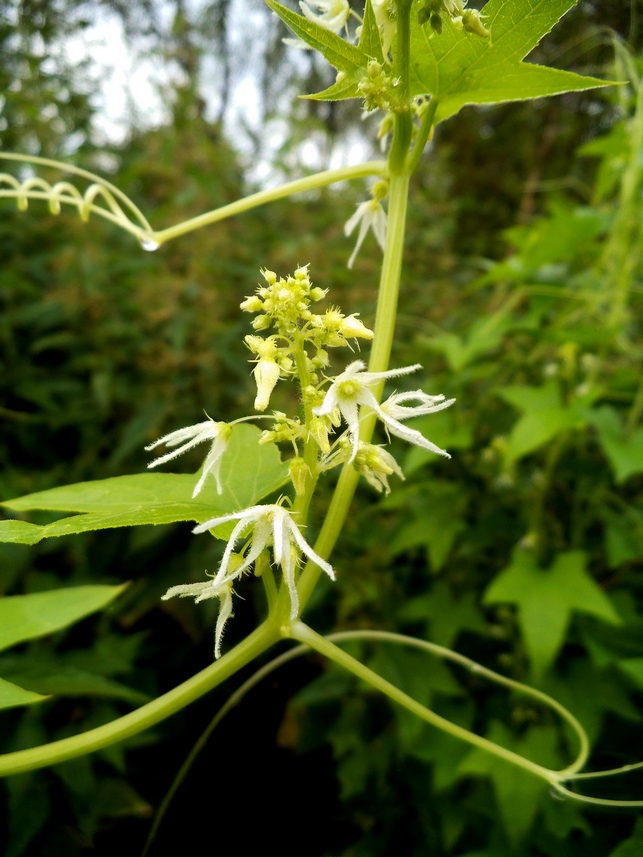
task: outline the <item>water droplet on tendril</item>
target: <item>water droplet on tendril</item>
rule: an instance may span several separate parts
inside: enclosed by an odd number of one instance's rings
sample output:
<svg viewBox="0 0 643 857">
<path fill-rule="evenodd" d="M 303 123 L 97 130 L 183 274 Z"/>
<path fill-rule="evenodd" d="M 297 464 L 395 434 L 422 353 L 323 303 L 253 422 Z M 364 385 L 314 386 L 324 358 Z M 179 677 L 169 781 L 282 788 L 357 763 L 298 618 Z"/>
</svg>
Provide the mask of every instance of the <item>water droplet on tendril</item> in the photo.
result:
<svg viewBox="0 0 643 857">
<path fill-rule="evenodd" d="M 558 801 L 563 802 L 567 800 L 567 796 L 562 793 L 552 784 L 549 791 L 550 795 L 553 799 Z"/>
<path fill-rule="evenodd" d="M 145 251 L 152 252 L 156 250 L 160 247 L 159 243 L 151 239 L 143 238 L 140 242 L 141 246 Z"/>
</svg>

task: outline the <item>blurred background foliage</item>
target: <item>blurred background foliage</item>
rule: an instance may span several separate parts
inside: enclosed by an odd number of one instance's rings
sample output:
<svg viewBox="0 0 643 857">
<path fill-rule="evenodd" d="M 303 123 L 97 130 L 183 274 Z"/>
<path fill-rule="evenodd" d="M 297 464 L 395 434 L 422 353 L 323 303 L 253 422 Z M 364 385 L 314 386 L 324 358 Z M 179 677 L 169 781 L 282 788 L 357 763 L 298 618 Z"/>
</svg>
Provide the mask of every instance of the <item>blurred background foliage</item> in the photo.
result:
<svg viewBox="0 0 643 857">
<path fill-rule="evenodd" d="M 552 693 L 582 720 L 593 742 L 593 769 L 623 765 L 643 757 L 643 386 L 641 366 L 643 106 L 640 21 L 636 1 L 597 0 L 576 6 L 537 51 L 536 61 L 629 81 L 618 89 L 461 113 L 440 129 L 413 182 L 395 365 L 421 362 L 425 370 L 411 383 L 458 399 L 455 407 L 414 424 L 453 455 L 450 461 L 398 448 L 407 478 L 385 498 L 361 489 L 336 555 L 337 585 L 323 584 L 309 616 L 319 630 L 381 628 L 424 636 Z M 352 273 L 344 267 L 350 249 L 341 229 L 365 190 L 351 186 L 271 205 L 187 236 L 150 255 L 108 224 L 2 203 L 0 210 L 0 443 L 2 500 L 68 482 L 141 471 L 148 461 L 142 447 L 166 431 L 201 420 L 246 414 L 253 394 L 239 301 L 254 290 L 261 265 L 284 274 L 308 262 L 316 284 L 331 288 L 331 301 L 372 323 L 380 251 L 368 241 Z M 536 781 L 404 715 L 342 673 L 312 658 L 289 666 L 257 688 L 215 733 L 172 804 L 150 853 L 207 849 L 249 853 L 273 843 L 284 857 L 423 855 L 474 857 L 628 857 L 643 851 L 643 828 L 634 815 L 555 801 Z M 313 56 L 285 53 L 278 27 L 265 15 L 262 40 L 249 48 L 235 32 L 230 0 L 202 4 L 36 0 L 0 4 L 0 147 L 63 159 L 109 175 L 159 228 L 226 203 L 249 191 L 248 170 L 267 150 L 260 133 L 241 151 L 227 124 L 235 76 L 252 55 L 263 89 L 262 122 L 289 112 L 291 130 L 269 154 L 275 172 L 301 175 L 303 147 L 313 141 L 322 165 L 360 132 L 359 111 L 289 99 L 295 87 L 311 90 L 326 73 Z M 0 545 L 0 592 L 13 595 L 84 583 L 133 581 L 124 596 L 104 615 L 1 655 L 0 674 L 53 698 L 40 706 L 3 713 L 0 742 L 5 752 L 91 728 L 170 688 L 211 661 L 214 617 L 208 604 L 158 601 L 169 585 L 197 579 L 217 562 L 221 546 L 178 525 L 75 536 L 28 547 Z M 230 690 L 224 687 L 162 725 L 116 748 L 3 783 L 2 853 L 4 857 L 141 853 L 153 816 L 179 766 Z M 416 653 L 363 646 L 358 653 L 385 676 L 445 716 L 550 766 L 564 766 L 570 737 L 544 710 Z M 130 49 L 159 57 L 171 67 L 167 122 L 153 128 L 135 121 L 122 144 L 106 143 L 95 130 L 95 87 L 88 70 L 66 60 L 65 42 L 107 11 L 122 20 Z M 228 638 L 233 643 L 253 627 L 264 606 L 250 580 Z M 597 781 L 604 797 L 640 797 L 643 776 Z"/>
</svg>

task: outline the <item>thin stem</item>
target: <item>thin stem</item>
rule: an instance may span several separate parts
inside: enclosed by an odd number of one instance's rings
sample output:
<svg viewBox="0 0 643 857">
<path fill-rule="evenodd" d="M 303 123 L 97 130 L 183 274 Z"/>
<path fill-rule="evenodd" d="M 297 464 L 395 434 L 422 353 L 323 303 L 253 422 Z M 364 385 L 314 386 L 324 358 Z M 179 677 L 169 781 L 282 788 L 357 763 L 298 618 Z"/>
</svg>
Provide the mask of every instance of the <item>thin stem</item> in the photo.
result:
<svg viewBox="0 0 643 857">
<path fill-rule="evenodd" d="M 618 807 L 624 808 L 627 807 L 643 807 L 643 800 L 616 800 L 592 797 L 578 794 L 564 787 L 558 782 L 552 784 L 553 788 L 562 795 L 577 800 L 577 801 L 594 805 Z"/>
<path fill-rule="evenodd" d="M 592 775 L 576 774 L 586 763 L 590 749 L 586 732 L 575 716 L 559 702 L 547 694 L 534 688 L 511 679 L 485 667 L 473 660 L 450 649 L 425 640 L 391 632 L 362 630 L 355 630 L 328 635 L 326 639 L 334 641 L 357 639 L 380 641 L 417 648 L 428 652 L 437 657 L 457 663 L 474 673 L 518 692 L 532 697 L 554 710 L 572 727 L 578 739 L 579 749 L 577 756 L 572 764 L 559 773 L 562 778 L 568 779 Z M 627 768 L 638 767 L 633 765 Z"/>
<path fill-rule="evenodd" d="M 291 632 L 294 639 L 306 644 L 346 669 L 425 721 L 451 735 L 492 754 L 543 779 L 551 784 L 558 783 L 562 773 L 550 770 L 457 725 L 434 713 L 370 669 L 301 622 L 295 622 L 291 627 Z"/>
<path fill-rule="evenodd" d="M 434 125 L 435 117 L 439 101 L 436 97 L 432 97 L 423 114 L 422 119 L 414 145 L 407 159 L 407 171 L 410 175 L 414 172 L 418 165 Z"/>
<path fill-rule="evenodd" d="M 182 222 L 172 227 L 153 233 L 150 237 L 158 243 L 163 243 L 178 236 L 225 219 L 270 202 L 298 193 L 330 185 L 337 182 L 376 175 L 386 175 L 387 165 L 385 161 L 372 161 L 359 165 L 324 171 L 305 178 L 286 183 L 280 187 L 256 193 L 230 204 Z"/>
<path fill-rule="evenodd" d="M 116 720 L 84 733 L 70 737 L 38 747 L 6 754 L 0 757 L 0 776 L 14 774 L 58 763 L 102 748 L 129 738 L 167 718 L 215 687 L 265 651 L 281 637 L 275 623 L 266 622 L 233 649 L 218 660 L 177 687 L 142 707 Z"/>
</svg>

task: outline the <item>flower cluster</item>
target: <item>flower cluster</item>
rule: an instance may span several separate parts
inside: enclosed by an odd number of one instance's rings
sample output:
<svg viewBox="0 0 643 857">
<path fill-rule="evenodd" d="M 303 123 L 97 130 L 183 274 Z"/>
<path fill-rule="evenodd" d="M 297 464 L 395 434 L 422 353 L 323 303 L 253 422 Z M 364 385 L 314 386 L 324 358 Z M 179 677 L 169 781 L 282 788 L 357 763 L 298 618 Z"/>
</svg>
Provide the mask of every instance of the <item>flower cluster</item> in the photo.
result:
<svg viewBox="0 0 643 857">
<path fill-rule="evenodd" d="M 233 583 L 271 547 L 275 564 L 281 567 L 291 602 L 290 619 L 295 619 L 299 612 L 299 601 L 296 586 L 295 572 L 298 561 L 299 551 L 307 556 L 334 580 L 335 576 L 332 566 L 319 556 L 306 541 L 290 513 L 280 504 L 254 506 L 241 511 L 211 519 L 195 527 L 193 532 L 198 534 L 233 521 L 237 521 L 228 541 L 217 573 L 208 581 L 171 587 L 163 597 L 163 601 L 176 596 L 185 597 L 194 597 L 196 602 L 215 597 L 220 599 L 220 610 L 216 628 L 215 657 L 221 657 L 221 641 L 226 622 L 232 614 Z M 250 540 L 240 553 L 236 551 L 237 542 L 251 531 Z"/>
<path fill-rule="evenodd" d="M 312 286 L 307 266 L 297 268 L 293 276 L 278 278 L 276 273 L 266 270 L 261 271 L 267 285 L 259 286 L 255 294 L 246 298 L 241 304 L 242 311 L 257 313 L 252 325 L 258 331 L 275 327 L 277 332 L 266 337 L 251 335 L 245 337 L 246 344 L 256 358 L 253 372 L 257 386 L 256 410 L 263 411 L 267 409 L 272 392 L 279 379 L 295 373 L 294 353 L 304 344 L 311 353 L 306 352 L 307 369 L 311 374 L 311 380 L 316 384 L 318 371 L 329 364 L 328 348 L 347 346 L 352 339 L 372 339 L 373 333 L 363 325 L 355 313 L 347 317 L 333 306 L 321 315 L 312 312 L 310 303 L 319 301 L 326 296 L 327 290 Z"/>
</svg>

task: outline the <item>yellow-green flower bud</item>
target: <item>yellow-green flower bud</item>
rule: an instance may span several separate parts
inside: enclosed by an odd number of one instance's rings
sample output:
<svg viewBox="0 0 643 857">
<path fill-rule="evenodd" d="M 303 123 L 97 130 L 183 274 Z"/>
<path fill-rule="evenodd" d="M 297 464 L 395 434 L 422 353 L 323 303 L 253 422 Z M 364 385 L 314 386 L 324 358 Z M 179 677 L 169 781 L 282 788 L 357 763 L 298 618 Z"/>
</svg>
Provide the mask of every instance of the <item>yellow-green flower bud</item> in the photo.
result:
<svg viewBox="0 0 643 857">
<path fill-rule="evenodd" d="M 256 365 L 253 372 L 257 386 L 257 396 L 254 403 L 255 410 L 264 411 L 268 406 L 271 394 L 280 376 L 280 368 L 277 363 L 271 360 L 260 360 Z"/>
<path fill-rule="evenodd" d="M 327 423 L 323 418 L 317 417 L 313 417 L 309 426 L 309 432 L 320 448 L 320 449 L 325 456 L 330 452 L 330 445 L 328 437 L 329 431 Z"/>
<path fill-rule="evenodd" d="M 328 291 L 327 289 L 323 289 L 319 287 L 313 287 L 310 292 L 310 298 L 314 301 L 319 301 L 323 299 L 326 295 Z"/>
<path fill-rule="evenodd" d="M 361 320 L 358 319 L 355 313 L 343 319 L 339 328 L 339 331 L 341 335 L 347 338 L 362 338 L 370 340 L 373 339 L 374 333 L 365 327 Z"/>
<path fill-rule="evenodd" d="M 263 330 L 271 327 L 272 321 L 270 317 L 266 315 L 259 315 L 252 320 L 252 325 L 255 330 Z"/>
<path fill-rule="evenodd" d="M 475 34 L 484 38 L 490 39 L 491 35 L 489 31 L 482 24 L 480 12 L 477 10 L 473 9 L 471 10 L 464 10 L 462 17 L 462 24 L 465 31 Z"/>
<path fill-rule="evenodd" d="M 277 274 L 274 272 L 267 269 L 262 269 L 261 274 L 268 284 L 272 285 L 276 282 L 277 278 Z"/>
<path fill-rule="evenodd" d="M 264 305 L 260 297 L 255 295 L 253 296 L 248 296 L 240 305 L 241 310 L 247 312 L 258 312 L 262 310 Z"/>
<path fill-rule="evenodd" d="M 303 495 L 306 490 L 306 481 L 310 471 L 306 463 L 302 457 L 298 456 L 291 459 L 289 463 L 289 474 L 296 491 L 297 495 Z"/>
</svg>

